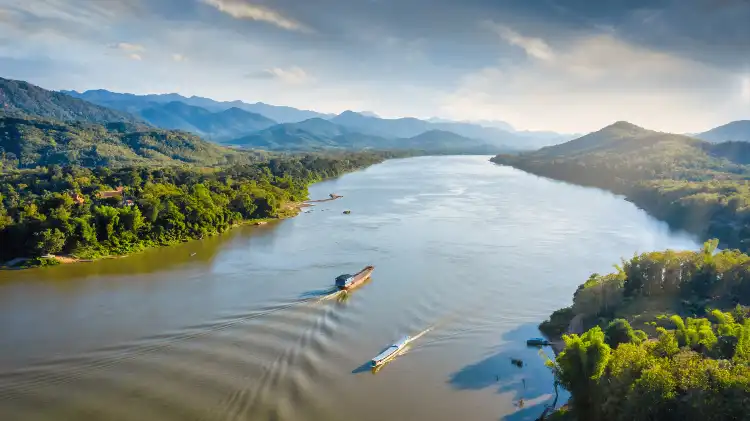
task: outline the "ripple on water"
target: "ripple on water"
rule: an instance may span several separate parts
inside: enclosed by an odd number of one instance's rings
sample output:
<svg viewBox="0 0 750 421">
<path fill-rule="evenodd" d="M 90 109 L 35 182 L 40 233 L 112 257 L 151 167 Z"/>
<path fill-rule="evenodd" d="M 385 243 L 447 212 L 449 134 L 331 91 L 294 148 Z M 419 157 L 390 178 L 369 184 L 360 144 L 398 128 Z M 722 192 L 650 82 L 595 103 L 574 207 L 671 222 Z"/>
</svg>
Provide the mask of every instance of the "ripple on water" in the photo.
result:
<svg viewBox="0 0 750 421">
<path fill-rule="evenodd" d="M 258 229 L 243 227 L 224 237 L 111 262 L 17 273 L 12 279 L 0 272 L 0 346 L 11 351 L 3 356 L 0 377 L 0 419 L 48 421 L 92 419 L 147 421 L 292 420 L 328 421 L 400 419 L 446 421 L 465 418 L 468 407 L 474 420 L 533 417 L 552 392 L 551 376 L 534 349 L 525 348 L 525 338 L 539 335 L 535 326 L 553 310 L 569 304 L 573 291 L 592 272 L 606 272 L 623 256 L 651 249 L 698 246 L 689 236 L 672 232 L 627 202 L 606 193 L 554 182 L 486 162 L 488 157 L 425 157 L 392 161 L 312 186 L 311 198 L 337 192 L 345 197 L 303 216 Z M 401 356 L 374 375 L 366 367 L 369 358 L 404 333 L 414 335 L 426 332 Z M 350 294 L 327 295 L 337 274 L 355 272 L 368 263 L 377 266 L 371 281 Z M 185 251 L 200 246 L 200 259 L 187 259 Z M 509 358 L 522 358 L 528 365 L 521 369 L 512 366 Z M 520 411 L 513 403 L 523 396 L 528 407 Z"/>
</svg>

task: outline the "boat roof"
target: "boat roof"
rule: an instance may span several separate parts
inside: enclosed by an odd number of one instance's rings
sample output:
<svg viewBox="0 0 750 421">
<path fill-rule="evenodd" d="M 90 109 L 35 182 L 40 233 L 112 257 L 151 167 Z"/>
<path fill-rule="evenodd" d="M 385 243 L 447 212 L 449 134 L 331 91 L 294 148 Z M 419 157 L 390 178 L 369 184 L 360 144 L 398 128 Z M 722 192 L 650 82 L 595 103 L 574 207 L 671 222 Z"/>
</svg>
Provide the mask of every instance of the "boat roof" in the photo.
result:
<svg viewBox="0 0 750 421">
<path fill-rule="evenodd" d="M 386 358 L 395 352 L 400 348 L 394 345 L 391 345 L 391 346 L 373 358 L 372 361 L 378 361 L 382 360 Z"/>
</svg>

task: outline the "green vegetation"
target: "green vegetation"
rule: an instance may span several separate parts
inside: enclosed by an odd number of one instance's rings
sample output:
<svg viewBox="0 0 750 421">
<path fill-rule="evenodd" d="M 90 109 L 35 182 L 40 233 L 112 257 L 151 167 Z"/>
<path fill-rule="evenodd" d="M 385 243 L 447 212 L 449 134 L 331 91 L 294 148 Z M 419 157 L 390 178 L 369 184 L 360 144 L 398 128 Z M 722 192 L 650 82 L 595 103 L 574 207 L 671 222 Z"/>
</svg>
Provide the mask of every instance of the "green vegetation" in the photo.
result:
<svg viewBox="0 0 750 421">
<path fill-rule="evenodd" d="M 250 163 L 262 158 L 264 154 L 230 149 L 206 142 L 196 136 L 184 132 L 159 130 L 125 123 L 109 123 L 104 125 L 76 122 L 66 123 L 44 119 L 0 116 L 0 168 L 33 168 L 37 166 L 62 165 L 76 165 L 90 167 L 101 166 L 152 165 L 175 165 L 192 164 L 204 166 Z"/>
<path fill-rule="evenodd" d="M 140 123 L 139 119 L 130 114 L 96 105 L 80 99 L 62 93 L 46 90 L 25 82 L 0 78 L 0 112 L 20 116 L 28 115 L 65 121 L 82 121 L 92 123 L 124 122 L 131 123 Z"/>
<path fill-rule="evenodd" d="M 294 203 L 307 199 L 307 184 L 373 164 L 393 155 L 386 153 L 353 153 L 334 155 L 312 155 L 274 158 L 264 162 L 219 168 L 152 167 L 94 168 L 52 166 L 28 170 L 16 170 L 0 175 L 0 259 L 8 260 L 20 257 L 37 257 L 59 253 L 73 255 L 79 258 L 90 258 L 128 253 L 152 246 L 165 245 L 220 233 L 243 221 L 282 217 L 297 213 Z"/>
<path fill-rule="evenodd" d="M 572 395 L 566 412 L 555 415 L 552 419 L 588 420 L 745 420 L 750 410 L 750 308 L 750 256 L 735 250 L 716 251 L 718 241 L 712 239 L 699 251 L 670 251 L 643 253 L 623 262 L 616 272 L 604 275 L 594 274 L 575 292 L 573 306 L 554 313 L 551 318 L 540 326 L 548 335 L 555 335 L 575 317 L 580 317 L 588 331 L 580 335 L 563 335 L 565 348 L 550 365 L 557 379 Z"/>
<path fill-rule="evenodd" d="M 688 230 L 705 238 L 719 238 L 723 246 L 748 250 L 750 233 L 750 142 L 729 142 L 713 144 L 684 136 L 650 131 L 624 122 L 619 122 L 602 130 L 563 144 L 516 156 L 499 155 L 491 160 L 495 163 L 512 166 L 534 174 L 587 186 L 603 188 L 625 196 L 634 203 L 658 218 L 665 220 L 674 227 Z"/>
</svg>

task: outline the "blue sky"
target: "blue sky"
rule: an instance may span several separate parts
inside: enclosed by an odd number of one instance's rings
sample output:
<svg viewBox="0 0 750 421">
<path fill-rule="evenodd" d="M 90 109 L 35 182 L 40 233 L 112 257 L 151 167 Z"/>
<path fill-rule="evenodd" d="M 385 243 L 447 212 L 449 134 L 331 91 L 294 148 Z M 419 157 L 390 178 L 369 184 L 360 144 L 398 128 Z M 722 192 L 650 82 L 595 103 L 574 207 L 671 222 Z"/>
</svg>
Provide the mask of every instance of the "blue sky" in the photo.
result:
<svg viewBox="0 0 750 421">
<path fill-rule="evenodd" d="M 697 132 L 733 120 L 750 117 L 750 0 L 264 0 L 0 0 L 0 76 L 26 80 L 50 89 L 105 89 L 138 93 L 176 92 L 225 100 L 259 101 L 322 111 L 371 110 L 383 116 L 440 117 L 461 120 L 505 120 L 520 129 L 584 132 L 621 120 L 664 131 Z"/>
</svg>

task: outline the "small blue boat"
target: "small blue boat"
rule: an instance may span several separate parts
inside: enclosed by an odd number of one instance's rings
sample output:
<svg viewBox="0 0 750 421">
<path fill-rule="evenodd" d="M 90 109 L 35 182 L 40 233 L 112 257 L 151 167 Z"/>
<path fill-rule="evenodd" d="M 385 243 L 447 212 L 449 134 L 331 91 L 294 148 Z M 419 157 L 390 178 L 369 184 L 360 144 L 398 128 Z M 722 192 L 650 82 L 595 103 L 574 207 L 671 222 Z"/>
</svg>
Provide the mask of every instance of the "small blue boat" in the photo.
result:
<svg viewBox="0 0 750 421">
<path fill-rule="evenodd" d="M 379 366 L 385 363 L 397 355 L 409 342 L 411 338 L 408 336 L 404 336 L 398 341 L 393 344 L 379 354 L 371 360 L 371 366 L 374 368 Z"/>
<path fill-rule="evenodd" d="M 549 341 L 543 338 L 532 338 L 527 340 L 527 345 L 530 346 L 546 346 L 550 345 Z"/>
</svg>

